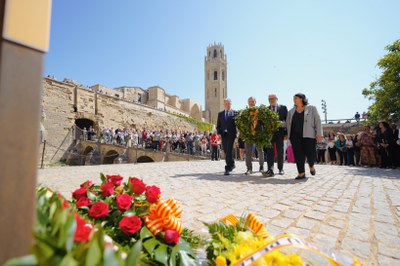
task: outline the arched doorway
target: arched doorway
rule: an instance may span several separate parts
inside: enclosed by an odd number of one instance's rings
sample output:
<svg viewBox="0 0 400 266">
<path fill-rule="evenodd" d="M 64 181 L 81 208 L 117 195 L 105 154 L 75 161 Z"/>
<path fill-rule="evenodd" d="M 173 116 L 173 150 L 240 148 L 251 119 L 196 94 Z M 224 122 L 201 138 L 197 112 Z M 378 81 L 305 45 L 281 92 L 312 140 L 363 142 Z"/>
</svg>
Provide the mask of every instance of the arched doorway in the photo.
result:
<svg viewBox="0 0 400 266">
<path fill-rule="evenodd" d="M 148 163 L 153 162 L 155 161 L 151 158 L 147 156 L 142 156 L 137 159 L 137 163 Z"/>
<path fill-rule="evenodd" d="M 80 119 L 75 119 L 75 126 L 76 124 L 75 135 L 76 139 L 80 139 L 83 140 L 83 131 L 85 127 L 88 131 L 90 127 L 94 128 L 94 121 L 86 118 L 78 118 Z M 90 140 L 92 136 L 89 136 L 89 133 L 88 135 L 88 140 Z"/>
<path fill-rule="evenodd" d="M 103 160 L 103 164 L 113 164 L 115 159 L 119 156 L 118 152 L 115 151 L 115 150 L 112 150 L 108 151 L 105 155 Z"/>
<path fill-rule="evenodd" d="M 85 165 L 86 164 L 87 156 L 88 154 L 94 150 L 93 147 L 89 146 L 87 147 L 86 147 L 82 156 L 82 165 Z"/>
</svg>

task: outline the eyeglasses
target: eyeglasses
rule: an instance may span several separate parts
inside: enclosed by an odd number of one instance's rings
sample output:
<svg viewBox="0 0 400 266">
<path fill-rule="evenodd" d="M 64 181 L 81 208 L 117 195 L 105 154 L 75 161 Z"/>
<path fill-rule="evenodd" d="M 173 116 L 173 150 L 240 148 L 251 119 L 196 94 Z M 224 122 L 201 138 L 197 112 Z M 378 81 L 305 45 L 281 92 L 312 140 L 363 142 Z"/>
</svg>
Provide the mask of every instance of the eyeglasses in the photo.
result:
<svg viewBox="0 0 400 266">
<path fill-rule="evenodd" d="M 276 100 L 276 98 L 270 98 L 267 100 Z"/>
</svg>

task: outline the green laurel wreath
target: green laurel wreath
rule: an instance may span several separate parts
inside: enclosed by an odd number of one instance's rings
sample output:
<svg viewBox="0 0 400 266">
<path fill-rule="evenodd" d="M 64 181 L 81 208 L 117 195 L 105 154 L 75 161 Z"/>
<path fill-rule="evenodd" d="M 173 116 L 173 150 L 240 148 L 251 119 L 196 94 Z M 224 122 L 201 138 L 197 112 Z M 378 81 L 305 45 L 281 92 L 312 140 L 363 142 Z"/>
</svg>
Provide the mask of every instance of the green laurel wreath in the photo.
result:
<svg viewBox="0 0 400 266">
<path fill-rule="evenodd" d="M 272 138 L 275 132 L 277 132 L 281 124 L 278 114 L 274 112 L 268 108 L 264 105 L 260 105 L 259 107 L 248 107 L 244 109 L 239 110 L 235 120 L 237 128 L 240 132 L 241 138 L 250 143 L 254 143 L 260 147 L 266 146 L 270 146 Z M 254 127 L 253 118 L 254 120 L 254 112 L 257 112 L 258 109 L 258 113 L 256 117 L 258 121 L 256 127 Z"/>
</svg>

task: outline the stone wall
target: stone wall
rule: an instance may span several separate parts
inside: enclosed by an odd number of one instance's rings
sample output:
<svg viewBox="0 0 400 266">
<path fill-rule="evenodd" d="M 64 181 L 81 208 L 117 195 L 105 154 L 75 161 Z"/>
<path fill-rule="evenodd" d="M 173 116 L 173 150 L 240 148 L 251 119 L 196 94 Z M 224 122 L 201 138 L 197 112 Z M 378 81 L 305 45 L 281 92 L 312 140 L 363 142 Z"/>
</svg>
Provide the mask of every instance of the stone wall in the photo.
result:
<svg viewBox="0 0 400 266">
<path fill-rule="evenodd" d="M 76 144 L 74 140 L 78 132 L 73 131 L 73 126 L 77 119 L 87 119 L 93 121 L 93 125 L 95 129 L 103 127 L 114 128 L 118 128 L 130 127 L 151 130 L 179 129 L 183 130 L 196 131 L 195 125 L 186 121 L 185 119 L 177 117 L 167 112 L 156 109 L 143 104 L 136 103 L 122 99 L 122 91 L 119 91 L 120 96 L 115 96 L 115 90 L 108 91 L 106 87 L 101 87 L 101 85 L 97 85 L 90 88 L 75 84 L 62 82 L 48 78 L 44 78 L 43 83 L 43 106 L 46 117 L 44 123 L 45 131 L 46 147 L 44 159 L 44 163 L 50 163 L 58 161 L 66 156 L 66 151 Z M 171 112 L 178 109 L 172 106 L 168 106 Z M 100 89 L 103 93 L 94 93 Z"/>
</svg>

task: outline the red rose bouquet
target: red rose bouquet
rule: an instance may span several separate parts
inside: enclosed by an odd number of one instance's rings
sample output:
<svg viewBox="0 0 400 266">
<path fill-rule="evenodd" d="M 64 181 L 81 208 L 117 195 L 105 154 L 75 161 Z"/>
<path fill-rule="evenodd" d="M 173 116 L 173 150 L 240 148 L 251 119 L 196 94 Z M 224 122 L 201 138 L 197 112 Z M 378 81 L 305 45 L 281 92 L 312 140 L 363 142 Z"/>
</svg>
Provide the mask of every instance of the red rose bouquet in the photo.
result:
<svg viewBox="0 0 400 266">
<path fill-rule="evenodd" d="M 106 175 L 100 174 L 101 184 L 97 185 L 88 180 L 72 193 L 72 204 L 80 215 L 95 225 L 99 224 L 103 227 L 106 234 L 127 253 L 139 241 L 143 242 L 142 248 L 150 265 L 156 264 L 174 264 L 194 265 L 195 260 L 194 255 L 188 243 L 181 237 L 182 229 L 181 216 L 183 211 L 174 199 L 162 200 L 160 188 L 154 185 L 146 185 L 140 178 L 130 177 L 125 183 L 120 175 Z M 83 240 L 87 238 L 88 227 L 81 227 L 76 239 Z"/>
</svg>

